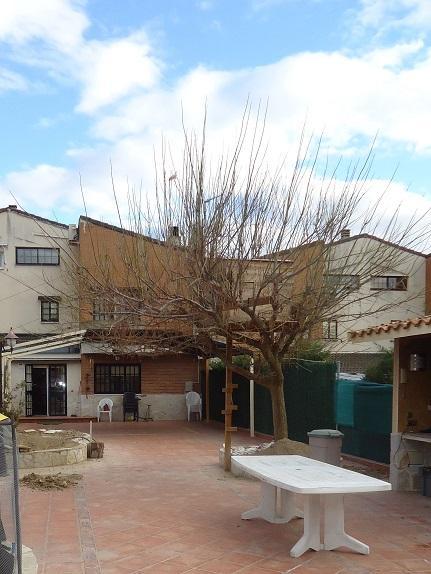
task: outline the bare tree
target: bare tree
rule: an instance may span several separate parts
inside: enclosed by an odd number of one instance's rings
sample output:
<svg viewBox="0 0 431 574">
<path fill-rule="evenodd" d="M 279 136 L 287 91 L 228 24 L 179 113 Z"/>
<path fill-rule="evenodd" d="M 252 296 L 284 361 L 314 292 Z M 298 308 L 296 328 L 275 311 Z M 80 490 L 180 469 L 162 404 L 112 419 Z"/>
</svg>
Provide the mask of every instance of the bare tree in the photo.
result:
<svg viewBox="0 0 431 574">
<path fill-rule="evenodd" d="M 383 196 L 369 196 L 369 185 L 372 151 L 362 162 L 348 165 L 342 174 L 340 161 L 331 169 L 328 159 L 322 156 L 319 140 L 301 138 L 296 158 L 291 166 L 286 161 L 278 170 L 268 167 L 264 119 L 252 125 L 248 107 L 242 119 L 241 129 L 232 149 L 215 160 L 207 158 L 205 125 L 201 137 L 184 132 L 184 149 L 180 165 L 174 163 L 165 146 L 160 164 L 156 162 L 157 179 L 154 193 L 143 202 L 137 193 L 130 194 L 129 219 L 114 230 L 119 235 L 114 245 L 108 245 L 87 217 L 88 235 L 84 255 L 82 236 L 78 291 L 81 303 L 81 325 L 87 326 L 102 347 L 124 353 L 147 353 L 193 350 L 208 357 L 213 356 L 226 360 L 225 345 L 232 342 L 234 353 L 250 353 L 258 360 L 253 379 L 271 392 L 275 440 L 287 437 L 288 429 L 283 389 L 283 360 L 295 354 L 298 343 L 307 338 L 320 338 L 322 321 L 328 317 L 352 317 L 351 301 L 370 300 L 361 309 L 360 314 L 374 314 L 399 303 L 399 299 L 380 304 L 369 290 L 362 287 L 373 277 L 383 275 L 401 263 L 424 237 L 425 215 L 401 223 L 399 206 L 382 221 L 378 208 Z M 357 236 L 344 244 L 337 243 L 341 230 L 352 227 Z M 228 367 L 249 379 L 250 373 L 234 363 L 228 354 Z"/>
</svg>

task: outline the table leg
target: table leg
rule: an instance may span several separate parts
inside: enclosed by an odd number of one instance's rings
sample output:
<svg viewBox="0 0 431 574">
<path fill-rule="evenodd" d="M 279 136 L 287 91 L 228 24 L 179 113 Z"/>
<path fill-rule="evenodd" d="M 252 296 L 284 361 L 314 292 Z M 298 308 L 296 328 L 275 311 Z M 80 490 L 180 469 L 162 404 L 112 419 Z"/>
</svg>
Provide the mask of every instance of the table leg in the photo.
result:
<svg viewBox="0 0 431 574">
<path fill-rule="evenodd" d="M 297 509 L 295 495 L 289 491 L 280 488 L 280 516 L 285 517 L 285 518 L 289 517 L 287 521 L 293 518 L 304 518 L 304 512 L 298 508 Z"/>
<path fill-rule="evenodd" d="M 321 550 L 322 546 L 320 540 L 320 494 L 312 494 L 304 496 L 304 534 L 291 550 L 290 555 L 295 558 L 300 556 L 309 549 L 317 550 Z"/>
<path fill-rule="evenodd" d="M 277 508 L 277 488 L 265 482 L 261 482 L 261 499 L 258 507 L 245 512 L 240 517 L 246 520 L 256 518 L 261 518 L 269 522 L 278 524 L 288 522 L 293 518 L 301 515 L 301 512 L 296 510 L 295 504 L 294 495 L 288 491 L 282 490 L 280 497 L 280 512 Z"/>
<path fill-rule="evenodd" d="M 365 544 L 345 533 L 344 526 L 344 497 L 340 494 L 328 494 L 324 496 L 325 504 L 324 533 L 324 541 L 323 548 L 326 550 L 332 550 L 341 547 L 345 547 L 362 554 L 369 554 L 369 547 Z"/>
</svg>

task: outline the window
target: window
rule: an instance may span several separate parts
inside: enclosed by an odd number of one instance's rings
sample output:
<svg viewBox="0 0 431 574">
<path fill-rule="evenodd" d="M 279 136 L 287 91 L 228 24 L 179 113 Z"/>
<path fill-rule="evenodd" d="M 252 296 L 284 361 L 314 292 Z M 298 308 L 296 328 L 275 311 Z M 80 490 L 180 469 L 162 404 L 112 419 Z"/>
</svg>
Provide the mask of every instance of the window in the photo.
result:
<svg viewBox="0 0 431 574">
<path fill-rule="evenodd" d="M 326 275 L 326 285 L 338 292 L 343 291 L 350 292 L 358 290 L 360 285 L 359 276 L 353 275 L 332 274 L 330 275 Z"/>
<path fill-rule="evenodd" d="M 338 327 L 337 320 L 333 319 L 330 319 L 322 321 L 322 335 L 323 339 L 331 339 L 333 340 L 338 338 Z"/>
<path fill-rule="evenodd" d="M 51 298 L 41 298 L 41 322 L 59 322 L 59 301 Z"/>
<path fill-rule="evenodd" d="M 107 365 L 99 364 L 94 366 L 94 390 L 95 394 L 122 394 L 125 392 L 130 392 L 141 393 L 141 386 L 140 365 L 134 364 L 127 365 L 123 364 L 117 364 Z"/>
<path fill-rule="evenodd" d="M 16 263 L 20 265 L 59 265 L 60 261 L 59 248 L 32 248 L 16 247 Z"/>
<path fill-rule="evenodd" d="M 6 265 L 5 256 L 5 247 L 4 245 L 0 245 L 0 269 L 4 269 Z"/>
<path fill-rule="evenodd" d="M 370 286 L 371 290 L 385 290 L 406 291 L 407 289 L 408 277 L 404 276 L 377 276 L 371 278 L 371 284 Z"/>
<path fill-rule="evenodd" d="M 119 292 L 110 296 L 109 299 L 98 297 L 93 301 L 93 321 L 112 321 L 121 319 L 123 317 L 127 317 L 129 321 L 138 315 L 143 303 L 142 302 L 142 293 L 137 289 L 128 288 L 119 290 Z"/>
<path fill-rule="evenodd" d="M 101 300 L 97 300 L 93 302 L 93 321 L 107 321 L 114 320 L 115 316 L 112 309 L 113 305 Z"/>
<path fill-rule="evenodd" d="M 255 295 L 255 282 L 253 281 L 244 281 L 243 284 L 243 298 L 246 299 L 253 298 Z"/>
</svg>

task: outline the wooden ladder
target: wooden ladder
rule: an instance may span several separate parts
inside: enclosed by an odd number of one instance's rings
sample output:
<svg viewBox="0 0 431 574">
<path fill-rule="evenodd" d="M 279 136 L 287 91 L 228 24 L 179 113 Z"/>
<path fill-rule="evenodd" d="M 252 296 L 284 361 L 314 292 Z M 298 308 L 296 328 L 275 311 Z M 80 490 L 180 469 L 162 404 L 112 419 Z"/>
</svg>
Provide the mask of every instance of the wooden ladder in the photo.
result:
<svg viewBox="0 0 431 574">
<path fill-rule="evenodd" d="M 223 411 L 225 423 L 224 442 L 224 470 L 230 471 L 231 467 L 231 454 L 232 438 L 231 433 L 237 431 L 237 427 L 232 427 L 232 413 L 238 409 L 238 406 L 233 404 L 232 395 L 234 389 L 238 388 L 238 385 L 232 383 L 232 371 L 231 367 L 232 355 L 232 339 L 227 336 L 226 343 L 226 374 L 225 387 L 222 389 L 225 394 L 225 407 Z"/>
</svg>

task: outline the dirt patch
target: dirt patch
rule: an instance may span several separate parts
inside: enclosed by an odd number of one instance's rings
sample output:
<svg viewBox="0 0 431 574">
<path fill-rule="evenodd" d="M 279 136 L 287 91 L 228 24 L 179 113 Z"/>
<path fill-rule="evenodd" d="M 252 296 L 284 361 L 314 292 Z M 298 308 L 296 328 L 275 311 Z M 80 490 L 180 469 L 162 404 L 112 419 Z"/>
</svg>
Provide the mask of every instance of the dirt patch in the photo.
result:
<svg viewBox="0 0 431 574">
<path fill-rule="evenodd" d="M 23 431 L 19 430 L 17 434 L 18 444 L 21 451 L 25 452 L 64 448 L 71 448 L 77 446 L 77 442 L 72 439 L 76 438 L 85 437 L 84 433 L 72 430 L 67 430 L 56 432 L 32 429 L 28 431 Z"/>
<path fill-rule="evenodd" d="M 240 446 L 236 446 L 232 447 L 232 455 L 294 455 L 309 456 L 309 446 L 310 445 L 288 439 L 282 439 L 277 441 L 268 443 L 264 443 L 257 445 L 248 447 Z"/>
<path fill-rule="evenodd" d="M 294 455 L 309 456 L 309 445 L 296 441 L 291 440 L 286 438 L 274 442 L 269 444 L 268 448 L 262 449 L 255 454 L 260 455 L 287 455 L 285 454 Z"/>
<path fill-rule="evenodd" d="M 23 485 L 34 490 L 40 490 L 44 491 L 51 490 L 62 490 L 77 485 L 82 478 L 82 475 L 78 474 L 70 474 L 68 475 L 60 473 L 52 475 L 41 475 L 34 473 L 30 473 L 22 478 L 19 482 Z"/>
</svg>

